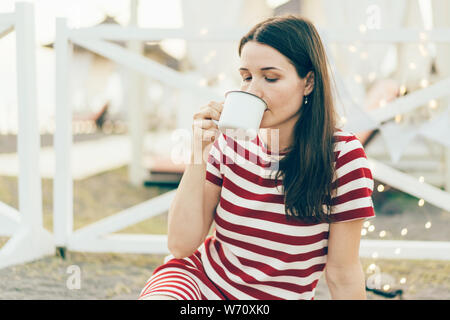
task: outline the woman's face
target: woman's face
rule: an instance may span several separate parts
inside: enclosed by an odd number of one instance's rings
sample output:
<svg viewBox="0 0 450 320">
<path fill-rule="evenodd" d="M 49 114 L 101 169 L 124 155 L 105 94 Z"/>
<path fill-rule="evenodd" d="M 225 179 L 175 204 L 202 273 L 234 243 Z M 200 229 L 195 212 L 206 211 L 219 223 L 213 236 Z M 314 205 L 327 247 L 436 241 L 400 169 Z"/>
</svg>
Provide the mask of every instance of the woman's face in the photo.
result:
<svg viewBox="0 0 450 320">
<path fill-rule="evenodd" d="M 311 92 L 311 86 L 306 84 L 306 76 L 303 80 L 299 77 L 295 68 L 285 56 L 275 49 L 267 45 L 253 41 L 249 41 L 243 47 L 241 53 L 241 66 L 239 70 L 242 78 L 241 86 L 241 90 L 257 95 L 265 101 L 268 107 L 264 114 L 261 124 L 261 128 L 277 128 L 281 130 L 283 127 L 292 128 L 297 120 L 299 109 L 303 102 L 303 97 Z"/>
</svg>

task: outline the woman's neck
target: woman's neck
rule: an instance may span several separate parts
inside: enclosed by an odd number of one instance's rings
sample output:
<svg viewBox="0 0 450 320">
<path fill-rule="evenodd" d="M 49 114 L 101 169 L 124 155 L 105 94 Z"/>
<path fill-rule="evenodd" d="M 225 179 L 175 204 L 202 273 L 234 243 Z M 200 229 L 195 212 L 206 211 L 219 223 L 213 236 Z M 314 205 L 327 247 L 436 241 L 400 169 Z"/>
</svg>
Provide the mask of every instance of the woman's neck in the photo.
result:
<svg viewBox="0 0 450 320">
<path fill-rule="evenodd" d="M 293 130 L 286 130 L 286 128 L 263 128 L 259 130 L 260 136 L 263 142 L 266 146 L 268 151 L 272 153 L 282 153 L 287 152 L 292 143 L 293 139 L 292 134 Z"/>
</svg>

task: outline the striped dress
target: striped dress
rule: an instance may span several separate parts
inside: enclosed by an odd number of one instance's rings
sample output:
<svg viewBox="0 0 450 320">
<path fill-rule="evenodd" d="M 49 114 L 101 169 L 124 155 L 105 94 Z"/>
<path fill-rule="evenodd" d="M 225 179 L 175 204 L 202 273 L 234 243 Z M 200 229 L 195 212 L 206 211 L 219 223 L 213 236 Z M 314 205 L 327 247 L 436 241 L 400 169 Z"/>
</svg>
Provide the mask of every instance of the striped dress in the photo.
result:
<svg viewBox="0 0 450 320">
<path fill-rule="evenodd" d="M 316 285 L 326 265 L 329 228 L 329 223 L 306 223 L 286 218 L 281 182 L 275 183 L 274 174 L 275 165 L 285 154 L 276 154 L 269 151 L 259 135 L 252 141 L 235 140 L 222 134 L 211 147 L 207 165 L 206 180 L 221 187 L 220 201 L 216 209 L 214 220 L 215 228 L 213 235 L 208 237 L 192 256 L 179 260 L 168 255 L 164 264 L 155 269 L 152 275 L 141 292 L 140 299 L 144 299 L 152 295 L 166 295 L 179 299 L 260 299 L 264 300 L 285 299 L 313 299 Z M 363 148 L 359 140 L 352 134 L 337 130 L 335 137 L 335 162 L 336 174 L 333 184 L 336 192 L 332 201 L 332 220 L 338 222 L 371 217 L 375 216 L 371 196 L 373 188 L 373 180 Z"/>
</svg>

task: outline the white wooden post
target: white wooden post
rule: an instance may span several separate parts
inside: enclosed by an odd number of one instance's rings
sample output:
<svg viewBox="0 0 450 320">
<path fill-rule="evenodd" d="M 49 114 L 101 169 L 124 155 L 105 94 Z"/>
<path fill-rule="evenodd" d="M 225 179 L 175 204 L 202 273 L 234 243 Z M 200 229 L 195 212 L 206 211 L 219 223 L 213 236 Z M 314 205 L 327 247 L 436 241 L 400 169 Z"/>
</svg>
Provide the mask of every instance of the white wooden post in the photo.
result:
<svg viewBox="0 0 450 320">
<path fill-rule="evenodd" d="M 19 123 L 18 140 L 19 172 L 18 182 L 19 198 L 20 226 L 18 230 L 0 251 L 0 267 L 22 263 L 34 260 L 46 255 L 54 253 L 53 236 L 43 228 L 42 205 L 42 194 L 39 161 L 40 137 L 38 125 L 38 117 L 36 103 L 36 70 L 34 24 L 34 9 L 32 3 L 16 3 L 16 59 L 18 95 L 18 119 Z"/>
<path fill-rule="evenodd" d="M 55 154 L 55 170 L 53 196 L 54 202 L 53 206 L 54 214 L 54 234 L 56 247 L 65 248 L 69 237 L 73 230 L 73 184 L 71 162 L 72 138 L 72 112 L 68 100 L 68 80 L 70 57 L 67 21 L 65 18 L 56 18 L 56 25 L 55 49 L 56 65 L 55 88 L 56 98 L 54 146 Z"/>
<path fill-rule="evenodd" d="M 144 169 L 142 164 L 143 150 L 143 139 L 145 131 L 145 121 L 143 103 L 144 79 L 142 75 L 133 70 L 128 70 L 128 77 L 129 80 L 127 84 L 128 103 L 129 113 L 128 111 L 129 121 L 128 120 L 129 126 L 128 130 L 131 141 L 131 162 L 129 166 L 129 177 L 130 183 L 137 186 L 142 184 L 145 177 Z M 138 0 L 131 0 L 130 5 L 130 26 L 137 26 L 137 18 Z M 143 43 L 139 40 L 132 40 L 128 42 L 128 47 L 131 52 L 142 54 L 143 52 Z"/>
</svg>

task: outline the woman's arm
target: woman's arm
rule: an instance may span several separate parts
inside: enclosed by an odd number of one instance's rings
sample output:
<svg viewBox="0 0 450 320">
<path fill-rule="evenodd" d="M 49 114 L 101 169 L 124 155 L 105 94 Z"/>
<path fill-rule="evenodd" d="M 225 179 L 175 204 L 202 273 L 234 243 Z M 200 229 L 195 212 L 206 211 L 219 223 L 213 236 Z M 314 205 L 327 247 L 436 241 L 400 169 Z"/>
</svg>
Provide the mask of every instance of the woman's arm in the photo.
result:
<svg viewBox="0 0 450 320">
<path fill-rule="evenodd" d="M 361 234 L 361 230 L 364 219 L 359 219 L 350 221 L 330 224 L 329 238 L 328 243 L 328 252 L 325 273 L 326 279 L 332 299 L 344 299 L 349 300 L 366 299 L 365 282 L 365 276 L 359 258 L 359 250 Z"/>
<path fill-rule="evenodd" d="M 213 220 L 215 210 L 219 201 L 221 188 L 218 186 L 206 180 L 206 163 L 200 164 L 192 164 L 188 165 L 181 180 L 174 199 L 169 210 L 168 219 L 168 244 L 169 250 L 175 258 L 183 258 L 191 255 L 201 245 L 208 233 Z"/>
<path fill-rule="evenodd" d="M 169 250 L 175 258 L 183 258 L 191 255 L 201 245 L 209 231 L 220 196 L 221 187 L 206 180 L 206 170 L 209 152 L 218 133 L 218 128 L 216 123 L 212 119 L 219 120 L 223 104 L 212 101 L 198 112 L 194 114 L 192 149 L 190 162 L 187 166 L 183 175 L 168 213 L 168 244 Z"/>
</svg>

